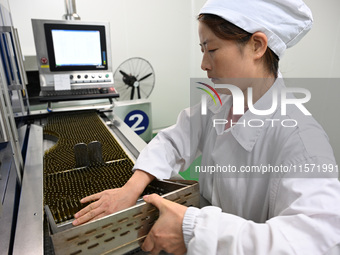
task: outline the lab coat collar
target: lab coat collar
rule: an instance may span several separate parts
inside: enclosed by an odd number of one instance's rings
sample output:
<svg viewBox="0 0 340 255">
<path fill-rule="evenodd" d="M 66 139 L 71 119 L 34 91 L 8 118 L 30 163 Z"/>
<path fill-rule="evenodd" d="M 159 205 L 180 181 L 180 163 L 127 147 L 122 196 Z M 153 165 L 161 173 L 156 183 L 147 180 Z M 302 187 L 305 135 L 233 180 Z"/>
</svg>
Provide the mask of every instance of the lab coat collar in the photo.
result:
<svg viewBox="0 0 340 255">
<path fill-rule="evenodd" d="M 226 132 L 230 132 L 242 147 L 246 150 L 250 152 L 253 148 L 258 138 L 263 131 L 270 125 L 273 123 L 267 119 L 274 119 L 273 116 L 280 110 L 281 106 L 281 100 L 280 93 L 281 89 L 285 87 L 283 80 L 279 74 L 279 76 L 269 90 L 254 104 L 254 108 L 258 110 L 266 110 L 271 108 L 272 104 L 273 92 L 275 88 L 278 92 L 277 96 L 278 98 L 278 102 L 276 110 L 272 114 L 266 115 L 257 115 L 253 113 L 249 110 L 239 119 L 238 123 L 242 124 L 237 124 L 224 131 Z M 260 123 L 265 123 L 261 127 Z M 250 125 L 252 126 L 248 125 L 250 120 Z M 257 127 L 251 127 L 255 125 Z"/>
</svg>

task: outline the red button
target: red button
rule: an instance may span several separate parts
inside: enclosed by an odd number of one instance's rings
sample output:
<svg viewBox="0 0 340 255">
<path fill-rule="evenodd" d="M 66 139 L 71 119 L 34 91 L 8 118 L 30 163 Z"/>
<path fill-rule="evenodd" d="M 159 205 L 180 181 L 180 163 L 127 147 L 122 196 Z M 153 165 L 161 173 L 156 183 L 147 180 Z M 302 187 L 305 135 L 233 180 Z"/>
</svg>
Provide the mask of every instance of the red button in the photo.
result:
<svg viewBox="0 0 340 255">
<path fill-rule="evenodd" d="M 48 63 L 48 59 L 44 57 L 41 58 L 41 63 L 43 64 L 47 64 Z"/>
</svg>

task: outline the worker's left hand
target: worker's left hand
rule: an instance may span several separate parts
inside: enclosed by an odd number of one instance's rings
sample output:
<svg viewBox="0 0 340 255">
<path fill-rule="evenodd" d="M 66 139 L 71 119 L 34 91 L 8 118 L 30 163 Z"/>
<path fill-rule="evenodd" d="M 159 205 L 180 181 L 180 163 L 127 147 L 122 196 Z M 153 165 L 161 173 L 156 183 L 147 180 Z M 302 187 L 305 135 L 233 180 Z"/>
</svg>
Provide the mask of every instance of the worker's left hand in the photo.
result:
<svg viewBox="0 0 340 255">
<path fill-rule="evenodd" d="M 180 255 L 185 254 L 187 250 L 184 241 L 182 229 L 182 224 L 183 220 L 187 207 L 170 201 L 163 198 L 155 194 L 143 196 L 144 201 L 152 204 L 159 209 L 159 218 L 151 229 L 144 242 L 141 248 L 147 252 L 151 252 L 152 255 L 159 254 L 162 250 L 176 255 Z"/>
</svg>

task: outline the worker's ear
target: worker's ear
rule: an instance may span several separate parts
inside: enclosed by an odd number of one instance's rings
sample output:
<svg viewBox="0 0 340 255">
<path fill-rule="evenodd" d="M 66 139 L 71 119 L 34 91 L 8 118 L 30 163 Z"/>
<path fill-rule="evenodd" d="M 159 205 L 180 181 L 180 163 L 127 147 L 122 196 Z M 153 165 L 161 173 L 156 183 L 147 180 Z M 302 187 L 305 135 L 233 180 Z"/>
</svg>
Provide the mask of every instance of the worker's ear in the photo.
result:
<svg viewBox="0 0 340 255">
<path fill-rule="evenodd" d="M 266 35 L 262 32 L 255 32 L 252 36 L 249 42 L 251 47 L 251 49 L 254 60 L 257 60 L 262 58 L 266 51 L 268 46 L 268 40 Z"/>
</svg>

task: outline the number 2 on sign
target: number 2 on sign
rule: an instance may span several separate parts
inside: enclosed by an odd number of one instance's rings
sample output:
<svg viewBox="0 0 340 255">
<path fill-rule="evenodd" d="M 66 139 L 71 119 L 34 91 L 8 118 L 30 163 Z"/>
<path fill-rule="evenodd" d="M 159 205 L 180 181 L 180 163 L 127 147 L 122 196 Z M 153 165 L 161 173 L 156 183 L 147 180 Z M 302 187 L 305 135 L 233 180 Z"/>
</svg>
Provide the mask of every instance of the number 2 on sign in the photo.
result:
<svg viewBox="0 0 340 255">
<path fill-rule="evenodd" d="M 133 125 L 131 127 L 132 130 L 136 132 L 138 131 L 145 130 L 145 126 L 140 126 L 140 125 L 143 121 L 143 115 L 139 114 L 134 114 L 129 117 L 129 121 L 133 121 L 133 120 L 137 119 Z"/>
</svg>

